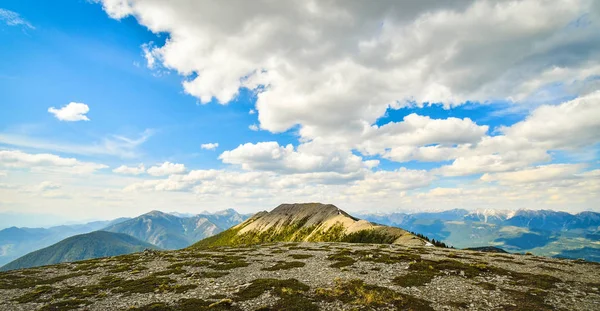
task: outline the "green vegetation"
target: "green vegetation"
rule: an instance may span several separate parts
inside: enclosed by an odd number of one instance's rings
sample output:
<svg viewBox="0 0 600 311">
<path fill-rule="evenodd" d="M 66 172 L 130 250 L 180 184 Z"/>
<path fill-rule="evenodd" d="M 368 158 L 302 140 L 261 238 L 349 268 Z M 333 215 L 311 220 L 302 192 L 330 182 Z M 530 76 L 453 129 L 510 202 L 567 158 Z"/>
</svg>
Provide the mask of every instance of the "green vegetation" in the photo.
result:
<svg viewBox="0 0 600 311">
<path fill-rule="evenodd" d="M 302 262 L 296 261 L 287 262 L 283 261 L 279 261 L 274 265 L 270 267 L 260 269 L 266 271 L 270 271 L 287 270 L 295 268 L 304 267 L 306 263 Z"/>
<path fill-rule="evenodd" d="M 228 272 L 210 271 L 203 271 L 198 274 L 199 277 L 204 278 L 219 278 L 221 277 L 229 274 Z"/>
<path fill-rule="evenodd" d="M 36 301 L 41 302 L 49 301 L 49 299 L 42 300 L 40 299 L 42 296 L 50 294 L 54 289 L 53 287 L 49 286 L 40 286 L 35 288 L 32 292 L 27 293 L 15 299 L 14 300 L 20 303 L 25 303 L 32 302 Z"/>
<path fill-rule="evenodd" d="M 224 299 L 218 302 L 211 302 L 200 299 L 194 298 L 189 299 L 182 299 L 177 302 L 172 306 L 168 305 L 164 303 L 153 303 L 143 306 L 135 308 L 130 308 L 129 311 L 208 311 L 206 310 L 215 311 L 223 311 L 228 310 L 235 311 L 240 309 L 232 306 L 232 301 L 228 299 Z"/>
<path fill-rule="evenodd" d="M 352 265 L 357 261 L 348 255 L 352 253 L 348 250 L 343 250 L 336 253 L 332 254 L 327 257 L 328 260 L 335 261 L 335 263 L 331 264 L 330 267 L 336 268 L 340 268 L 350 266 Z"/>
<path fill-rule="evenodd" d="M 289 257 L 292 257 L 294 259 L 305 259 L 313 257 L 313 255 L 307 254 L 290 254 Z"/>
<path fill-rule="evenodd" d="M 56 302 L 46 305 L 39 309 L 39 311 L 57 311 L 70 310 L 80 308 L 80 306 L 82 306 L 90 304 L 91 302 L 89 301 L 77 299 L 73 299 L 69 300 L 57 302 Z"/>
<path fill-rule="evenodd" d="M 436 276 L 442 274 L 452 273 L 466 277 L 471 278 L 488 273 L 508 276 L 512 278 L 512 283 L 515 285 L 525 286 L 540 289 L 549 289 L 554 288 L 556 283 L 561 282 L 561 280 L 555 277 L 543 274 L 537 274 L 521 273 L 487 265 L 482 263 L 472 264 L 468 264 L 453 260 L 442 260 L 438 261 L 424 260 L 411 263 L 408 270 L 412 272 L 407 275 L 395 277 L 393 281 L 396 285 L 407 287 L 424 285 L 430 282 Z"/>
<path fill-rule="evenodd" d="M 275 279 L 256 279 L 247 287 L 243 289 L 236 294 L 236 300 L 241 301 L 253 299 L 258 297 L 267 291 L 272 291 L 273 294 L 280 297 L 294 293 L 301 292 L 305 292 L 311 288 L 295 279 L 287 279 L 283 280 Z"/>
<path fill-rule="evenodd" d="M 416 311 L 425 310 L 433 310 L 426 301 L 407 295 L 401 294 L 387 288 L 374 285 L 366 284 L 361 280 L 355 280 L 343 281 L 337 278 L 334 288 L 329 289 L 323 288 L 319 288 L 315 291 L 317 298 L 327 301 L 333 301 L 338 300 L 350 304 L 373 309 L 388 307 L 394 307 L 399 310 L 412 310 Z"/>
<path fill-rule="evenodd" d="M 367 230 L 363 230 L 359 231 L 343 236 L 339 241 L 351 243 L 362 243 L 383 244 L 390 244 L 394 242 L 397 237 L 392 235 L 388 235 L 377 231 L 373 229 L 369 229 Z"/>
<path fill-rule="evenodd" d="M 279 279 L 256 279 L 246 288 L 236 294 L 236 300 L 241 301 L 253 299 L 258 297 L 268 290 L 280 298 L 274 305 L 257 309 L 260 310 L 270 310 L 315 311 L 319 309 L 304 293 L 311 288 L 295 279 L 277 280 Z"/>
<path fill-rule="evenodd" d="M 243 260 L 245 258 L 240 256 L 234 256 L 222 255 L 220 256 L 212 256 L 216 263 L 209 266 L 211 268 L 217 270 L 230 270 L 235 268 L 246 267 L 250 264 Z"/>
</svg>

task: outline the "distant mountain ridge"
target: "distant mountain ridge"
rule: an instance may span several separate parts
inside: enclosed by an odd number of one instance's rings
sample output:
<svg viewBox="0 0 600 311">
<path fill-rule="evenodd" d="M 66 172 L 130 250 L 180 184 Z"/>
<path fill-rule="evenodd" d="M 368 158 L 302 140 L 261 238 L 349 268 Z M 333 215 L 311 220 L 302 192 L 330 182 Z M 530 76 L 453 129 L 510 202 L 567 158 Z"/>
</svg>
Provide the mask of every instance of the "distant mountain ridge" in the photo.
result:
<svg viewBox="0 0 600 311">
<path fill-rule="evenodd" d="M 229 245 L 252 244 L 268 242 L 297 242 L 301 241 L 322 242 L 342 241 L 348 242 L 388 243 L 423 246 L 427 243 L 423 240 L 402 229 L 379 225 L 353 217 L 332 204 L 310 203 L 302 204 L 281 204 L 270 212 L 263 211 L 256 214 L 242 223 L 223 232 L 195 243 L 193 248 Z"/>
<path fill-rule="evenodd" d="M 69 262 L 95 258 L 121 255 L 141 251 L 145 249 L 158 249 L 154 245 L 144 242 L 126 234 L 108 232 L 104 231 L 95 231 L 90 233 L 73 236 L 59 242 L 48 247 L 32 252 L 9 263 L 1 267 L 0 271 L 18 269 L 48 265 L 64 262 Z"/>
<path fill-rule="evenodd" d="M 124 233 L 157 246 L 164 249 L 178 249 L 187 247 L 195 242 L 223 231 L 234 225 L 238 224 L 247 218 L 248 216 L 240 214 L 231 209 L 220 213 L 210 214 L 199 214 L 189 217 L 180 217 L 170 214 L 158 211 L 152 211 L 129 220 L 105 228 L 102 230 L 113 232 Z"/>
<path fill-rule="evenodd" d="M 127 218 L 118 218 L 118 219 L 106 221 L 98 221 L 82 224 L 56 226 L 47 228 L 29 228 L 25 227 L 19 228 L 15 227 L 11 227 L 0 230 L 0 266 L 5 264 L 28 253 L 51 245 L 71 236 L 87 233 L 98 230 L 110 225 L 126 220 Z"/>
<path fill-rule="evenodd" d="M 455 209 L 446 211 L 408 214 L 404 213 L 378 214 L 363 214 L 358 216 L 368 220 L 386 225 L 399 227 L 434 238 L 459 248 L 467 247 L 496 246 L 512 252 L 531 252 L 538 255 L 574 258 L 583 258 L 589 260 L 600 261 L 600 243 L 600 213 L 587 211 L 574 214 L 559 211 L 545 210 L 499 210 L 483 209 L 472 211 L 461 209 Z"/>
</svg>

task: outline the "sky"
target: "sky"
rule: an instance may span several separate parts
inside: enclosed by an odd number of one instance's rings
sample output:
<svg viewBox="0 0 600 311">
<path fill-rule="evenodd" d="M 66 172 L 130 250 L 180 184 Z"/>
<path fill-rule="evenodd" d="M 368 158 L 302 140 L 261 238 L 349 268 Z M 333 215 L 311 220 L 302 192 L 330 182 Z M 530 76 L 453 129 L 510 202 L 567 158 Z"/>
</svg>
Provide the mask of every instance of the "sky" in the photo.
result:
<svg viewBox="0 0 600 311">
<path fill-rule="evenodd" d="M 281 203 L 304 202 L 332 203 L 349 212 L 407 212 L 455 209 L 552 209 L 575 213 L 586 210 L 600 211 L 600 1 L 450 1 L 446 2 L 350 1 L 182 1 L 136 0 L 58 1 L 3 0 L 0 9 L 0 216 L 42 223 L 56 220 L 75 221 L 134 216 L 153 210 L 190 213 L 231 208 L 247 213 L 271 209 Z"/>
</svg>

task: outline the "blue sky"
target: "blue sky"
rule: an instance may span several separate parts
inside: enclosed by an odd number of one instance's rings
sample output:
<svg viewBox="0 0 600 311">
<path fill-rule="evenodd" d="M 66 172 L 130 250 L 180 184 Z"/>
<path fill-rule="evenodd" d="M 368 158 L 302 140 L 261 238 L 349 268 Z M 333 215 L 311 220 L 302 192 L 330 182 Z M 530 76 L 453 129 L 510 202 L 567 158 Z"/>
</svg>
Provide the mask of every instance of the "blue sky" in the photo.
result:
<svg viewBox="0 0 600 311">
<path fill-rule="evenodd" d="M 398 8 L 376 7 L 367 12 L 358 5 L 327 8 L 331 12 L 344 11 L 350 22 L 341 25 L 300 5 L 277 6 L 278 15 L 239 3 L 226 12 L 210 5 L 140 1 L 72 1 L 48 2 L 7 0 L 0 7 L 0 39 L 5 43 L 0 52 L 0 133 L 0 194 L 0 212 L 50 214 L 73 219 L 104 218 L 135 214 L 154 209 L 188 212 L 233 207 L 246 211 L 268 209 L 283 201 L 317 200 L 334 203 L 351 210 L 400 210 L 460 208 L 545 208 L 575 211 L 597 208 L 599 155 L 598 48 L 599 44 L 597 10 L 583 2 L 563 13 L 558 8 L 544 8 L 539 27 L 495 18 L 505 13 L 521 22 L 523 14 L 506 5 L 493 6 L 476 1 L 466 7 L 396 4 L 413 15 L 394 14 Z M 49 112 L 49 108 L 63 109 L 70 103 L 85 104 L 87 121 L 67 121 Z M 436 20 L 436 14 L 452 10 L 470 23 L 466 29 L 480 29 L 481 36 L 471 39 L 460 20 Z M 536 1 L 519 3 L 524 13 Z M 145 165 L 138 175 L 125 169 Z M 204 149 L 201 144 L 218 143 L 218 148 Z M 446 36 L 443 29 L 455 29 L 454 36 Z M 289 13 L 289 22 L 276 18 Z M 148 170 L 152 167 L 162 168 L 158 174 Z"/>
</svg>

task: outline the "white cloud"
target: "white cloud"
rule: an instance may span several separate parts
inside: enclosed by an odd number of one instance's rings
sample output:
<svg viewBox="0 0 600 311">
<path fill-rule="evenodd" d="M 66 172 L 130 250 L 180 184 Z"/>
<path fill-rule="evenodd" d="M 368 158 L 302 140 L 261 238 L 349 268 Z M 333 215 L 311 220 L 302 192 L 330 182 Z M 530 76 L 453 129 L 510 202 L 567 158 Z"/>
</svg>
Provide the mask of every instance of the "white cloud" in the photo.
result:
<svg viewBox="0 0 600 311">
<path fill-rule="evenodd" d="M 87 104 L 81 103 L 72 102 L 59 109 L 52 107 L 48 108 L 48 112 L 52 113 L 58 120 L 63 121 L 89 121 L 89 118 L 85 114 L 89 112 L 89 108 Z"/>
<path fill-rule="evenodd" d="M 548 165 L 534 167 L 511 172 L 495 173 L 492 174 L 488 173 L 484 174 L 481 178 L 482 181 L 490 182 L 497 181 L 506 184 L 515 184 L 561 180 L 572 178 L 577 178 L 577 173 L 584 169 L 585 165 L 579 164 L 552 164 Z"/>
<path fill-rule="evenodd" d="M 600 90 L 587 95 L 555 106 L 545 105 L 534 110 L 526 119 L 507 128 L 502 129 L 506 136 L 523 137 L 533 142 L 539 143 L 549 149 L 558 149 L 575 148 L 594 144 L 600 141 Z"/>
<path fill-rule="evenodd" d="M 220 145 L 217 143 L 206 143 L 201 145 L 201 149 L 210 150 L 214 150 Z"/>
<path fill-rule="evenodd" d="M 538 88 L 551 83 L 578 79 L 600 64 L 600 43 L 598 15 L 593 2 L 566 0 L 547 5 L 542 0 L 516 1 L 390 2 L 366 3 L 361 1 L 280 3 L 266 2 L 229 1 L 228 10 L 207 2 L 180 2 L 103 0 L 104 9 L 113 19 L 134 15 L 140 23 L 156 33 L 167 32 L 170 37 L 163 46 L 153 47 L 152 54 L 156 61 L 186 77 L 183 86 L 185 91 L 206 103 L 215 98 L 224 104 L 236 97 L 241 86 L 258 91 L 256 107 L 261 129 L 279 133 L 300 124 L 302 138 L 310 139 L 329 132 L 356 132 L 383 116 L 388 107 L 402 107 L 412 103 L 441 102 L 447 107 L 467 100 L 483 102 L 496 99 L 524 99 Z M 588 23 L 582 28 L 573 23 L 586 13 Z M 561 75 L 547 74 L 557 68 L 561 69 Z"/>
<path fill-rule="evenodd" d="M 152 51 L 152 42 L 151 42 L 147 44 L 143 44 L 141 47 L 145 58 L 147 63 L 147 68 L 152 69 L 154 69 L 156 61 Z"/>
<path fill-rule="evenodd" d="M 250 109 L 249 112 L 250 115 L 256 114 L 256 111 L 254 109 Z"/>
<path fill-rule="evenodd" d="M 113 172 L 116 173 L 128 175 L 139 175 L 144 173 L 145 172 L 145 168 L 144 164 L 140 163 L 137 167 L 129 167 L 125 165 L 122 165 L 117 168 L 113 169 Z"/>
<path fill-rule="evenodd" d="M 308 143 L 304 143 L 298 146 L 297 150 L 290 144 L 281 147 L 278 142 L 272 141 L 273 142 L 247 143 L 239 146 L 232 150 L 223 152 L 219 157 L 224 163 L 240 165 L 242 169 L 250 171 L 255 170 L 261 170 L 285 173 L 333 172 L 345 173 L 356 172 L 366 167 L 370 168 L 377 164 L 373 162 L 363 163 L 362 158 L 353 154 L 349 151 L 328 147 L 324 149 L 319 141 L 313 141 Z"/>
<path fill-rule="evenodd" d="M 153 166 L 149 168 L 148 167 L 147 173 L 153 176 L 164 176 L 174 174 L 181 174 L 186 172 L 186 169 L 184 164 L 178 164 L 169 162 L 165 162 L 158 166 Z"/>
<path fill-rule="evenodd" d="M 0 166 L 8 168 L 26 168 L 36 170 L 52 170 L 77 174 L 88 174 L 109 167 L 105 165 L 89 162 L 81 162 L 74 158 L 65 158 L 51 154 L 30 154 L 14 150 L 0 150 Z"/>
<path fill-rule="evenodd" d="M 4 22 L 6 25 L 11 26 L 20 26 L 24 28 L 33 29 L 35 29 L 35 27 L 17 13 L 16 12 L 0 8 L 0 21 Z"/>
<path fill-rule="evenodd" d="M 249 129 L 253 131 L 258 131 L 259 129 L 258 125 L 254 124 L 253 124 L 249 126 Z"/>
</svg>

